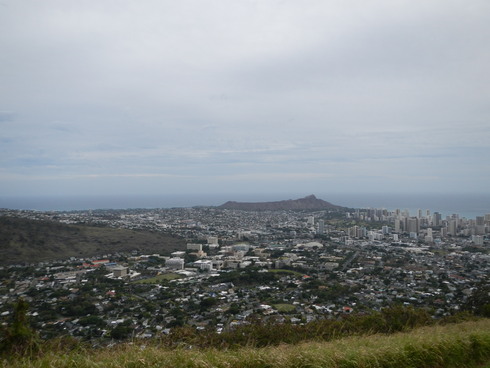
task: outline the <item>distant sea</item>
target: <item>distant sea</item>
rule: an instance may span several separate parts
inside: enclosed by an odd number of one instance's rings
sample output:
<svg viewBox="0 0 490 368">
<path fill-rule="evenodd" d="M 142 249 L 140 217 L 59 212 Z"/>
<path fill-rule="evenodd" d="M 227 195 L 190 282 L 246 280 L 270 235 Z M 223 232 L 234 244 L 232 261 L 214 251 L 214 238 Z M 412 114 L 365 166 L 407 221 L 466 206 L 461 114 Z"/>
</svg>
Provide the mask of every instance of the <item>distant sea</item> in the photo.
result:
<svg viewBox="0 0 490 368">
<path fill-rule="evenodd" d="M 422 209 L 424 216 L 427 209 L 432 213 L 437 212 L 441 213 L 445 217 L 453 214 L 457 214 L 468 219 L 490 214 L 490 193 L 478 194 L 472 194 L 468 193 L 460 194 L 445 194 L 438 193 L 434 194 L 343 194 L 339 195 L 333 194 L 329 197 L 332 203 L 348 207 L 357 208 L 385 208 L 389 210 L 393 210 L 398 209 L 403 210 L 407 209 L 411 215 L 416 216 L 418 209 Z"/>
<path fill-rule="evenodd" d="M 155 208 L 189 207 L 198 206 L 217 206 L 229 201 L 255 202 L 272 201 L 301 198 L 312 193 L 286 194 L 282 193 L 266 194 L 224 194 L 161 195 L 151 196 L 140 195 L 122 196 L 92 196 L 64 197 L 60 196 L 44 197 L 0 197 L 0 208 L 48 211 L 61 211 L 107 209 Z M 490 194 L 404 194 L 320 193 L 314 193 L 318 199 L 322 199 L 337 205 L 353 208 L 379 208 L 409 210 L 411 215 L 416 215 L 418 209 L 422 209 L 424 214 L 428 208 L 432 213 L 436 211 L 445 216 L 459 213 L 460 217 L 473 218 L 490 213 Z"/>
</svg>

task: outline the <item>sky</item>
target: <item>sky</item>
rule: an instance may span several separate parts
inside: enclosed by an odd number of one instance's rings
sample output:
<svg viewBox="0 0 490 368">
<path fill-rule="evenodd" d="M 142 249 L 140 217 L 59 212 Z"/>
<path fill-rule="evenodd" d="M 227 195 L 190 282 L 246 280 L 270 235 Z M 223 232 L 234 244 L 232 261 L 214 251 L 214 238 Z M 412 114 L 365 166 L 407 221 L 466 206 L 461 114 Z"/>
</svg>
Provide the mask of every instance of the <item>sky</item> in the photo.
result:
<svg viewBox="0 0 490 368">
<path fill-rule="evenodd" d="M 177 1 L 157 0 L 0 0 L 0 195 L 5 196 L 137 195 L 203 193 L 398 193 L 456 192 L 487 193 L 490 183 L 490 8 L 489 0 L 303 0 L 181 0 Z"/>
</svg>

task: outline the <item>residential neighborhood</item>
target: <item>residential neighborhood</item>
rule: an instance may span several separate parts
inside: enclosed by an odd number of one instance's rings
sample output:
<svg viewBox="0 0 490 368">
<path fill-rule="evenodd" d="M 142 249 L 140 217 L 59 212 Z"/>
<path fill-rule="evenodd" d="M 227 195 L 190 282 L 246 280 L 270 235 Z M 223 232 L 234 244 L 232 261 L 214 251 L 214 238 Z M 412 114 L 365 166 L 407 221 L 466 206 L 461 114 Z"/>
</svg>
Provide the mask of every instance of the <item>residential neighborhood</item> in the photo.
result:
<svg viewBox="0 0 490 368">
<path fill-rule="evenodd" d="M 427 309 L 435 319 L 462 311 L 478 286 L 487 283 L 490 270 L 490 214 L 469 220 L 456 214 L 442 218 L 441 214 L 429 210 L 412 215 L 407 211 L 379 209 L 337 209 L 318 211 L 247 211 L 202 207 L 190 208 L 52 212 L 1 210 L 0 215 L 64 223 L 167 233 L 183 239 L 185 246 L 179 251 L 146 254 L 134 251 L 11 265 L 0 267 L 0 322 L 6 324 L 11 316 L 13 303 L 21 297 L 28 302 L 30 321 L 43 339 L 67 335 L 99 343 L 134 338 L 142 339 L 170 333 L 175 327 L 188 326 L 197 329 L 212 329 L 219 333 L 257 321 L 266 322 L 301 324 L 320 319 L 334 319 L 346 314 L 365 313 L 397 304 Z"/>
</svg>

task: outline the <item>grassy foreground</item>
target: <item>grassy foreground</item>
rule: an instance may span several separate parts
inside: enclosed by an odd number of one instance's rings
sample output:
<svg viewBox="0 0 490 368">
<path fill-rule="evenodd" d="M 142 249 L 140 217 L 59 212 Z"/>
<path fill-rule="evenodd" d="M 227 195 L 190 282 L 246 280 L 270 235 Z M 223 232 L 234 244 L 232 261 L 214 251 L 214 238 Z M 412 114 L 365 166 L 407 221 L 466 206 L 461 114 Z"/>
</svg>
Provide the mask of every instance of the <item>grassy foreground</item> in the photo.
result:
<svg viewBox="0 0 490 368">
<path fill-rule="evenodd" d="M 394 367 L 398 368 L 411 367 L 415 368 L 434 367 L 490 367 L 490 318 L 481 320 L 441 326 L 421 327 L 410 332 L 387 335 L 379 334 L 368 336 L 349 337 L 329 342 L 308 342 L 295 345 L 284 345 L 262 348 L 242 348 L 226 350 L 181 348 L 172 350 L 151 345 L 126 344 L 99 350 L 76 351 L 67 353 L 50 353 L 34 359 L 22 358 L 3 362 L 3 367 L 115 367 L 138 367 L 209 368 L 213 367 L 226 368 L 308 368 L 318 367 L 355 368 Z"/>
</svg>

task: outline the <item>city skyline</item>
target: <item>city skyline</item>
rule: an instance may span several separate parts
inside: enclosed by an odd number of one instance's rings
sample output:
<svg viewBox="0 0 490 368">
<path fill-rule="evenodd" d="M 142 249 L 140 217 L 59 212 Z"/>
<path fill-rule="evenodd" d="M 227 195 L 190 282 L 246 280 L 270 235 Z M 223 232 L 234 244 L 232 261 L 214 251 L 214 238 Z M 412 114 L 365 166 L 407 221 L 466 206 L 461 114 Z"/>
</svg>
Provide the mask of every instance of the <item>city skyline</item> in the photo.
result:
<svg viewBox="0 0 490 368">
<path fill-rule="evenodd" d="M 305 195 L 297 194 L 284 195 L 279 193 L 259 194 L 236 194 L 207 195 L 195 194 L 146 196 L 142 195 L 126 196 L 103 195 L 95 196 L 56 196 L 38 197 L 34 196 L 18 197 L 12 197 L 0 196 L 0 209 L 47 211 L 74 211 L 95 210 L 156 209 L 213 207 L 222 205 L 229 200 L 240 202 L 256 202 L 281 201 L 291 199 L 298 199 Z M 490 213 L 490 195 L 486 194 L 388 194 L 350 193 L 336 194 L 316 193 L 317 198 L 325 200 L 342 207 L 354 209 L 385 209 L 389 211 L 408 211 L 410 215 L 417 215 L 419 211 L 433 213 L 438 212 L 442 214 L 443 218 L 456 214 L 463 218 L 472 219 Z"/>
<path fill-rule="evenodd" d="M 148 195 L 198 193 L 449 193 L 488 193 L 490 180 L 489 69 L 490 3 L 483 1 L 433 1 L 421 3 L 382 0 L 371 2 L 309 1 L 306 5 L 287 1 L 214 1 L 150 2 L 138 3 L 127 1 L 70 3 L 62 1 L 24 2 L 4 0 L 0 5 L 0 191 L 3 197 L 28 196 Z"/>
</svg>

